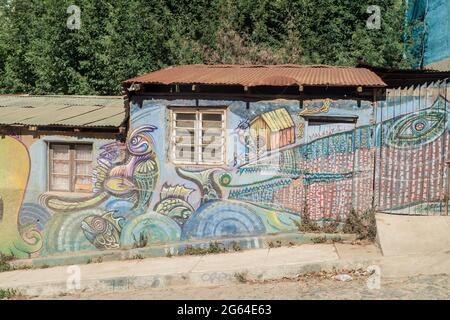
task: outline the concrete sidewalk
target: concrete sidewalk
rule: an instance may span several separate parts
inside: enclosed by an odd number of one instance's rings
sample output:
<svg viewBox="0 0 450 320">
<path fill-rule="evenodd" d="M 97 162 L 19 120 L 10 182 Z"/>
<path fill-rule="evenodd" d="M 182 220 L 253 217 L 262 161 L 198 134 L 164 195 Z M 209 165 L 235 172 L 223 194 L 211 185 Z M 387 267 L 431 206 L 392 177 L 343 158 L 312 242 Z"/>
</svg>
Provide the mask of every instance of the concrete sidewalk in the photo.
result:
<svg viewBox="0 0 450 320">
<path fill-rule="evenodd" d="M 377 224 L 378 240 L 384 256 L 394 256 L 410 254 L 428 254 L 434 252 L 444 252 L 450 249 L 450 216 L 410 216 L 376 213 L 376 218 Z"/>
<path fill-rule="evenodd" d="M 356 245 L 336 243 L 337 244 L 307 244 L 298 246 L 250 250 L 240 252 L 199 256 L 180 256 L 109 262 L 76 266 L 75 268 L 66 266 L 43 269 L 27 270 L 0 273 L 0 288 L 16 288 L 26 295 L 44 296 L 73 293 L 74 290 L 68 292 L 67 281 L 79 270 L 81 279 L 79 291 L 86 292 L 109 292 L 119 290 L 133 290 L 146 288 L 182 286 L 207 286 L 230 283 L 253 279 L 264 280 L 296 276 L 307 272 L 337 269 L 345 269 L 366 268 L 370 265 L 379 265 L 382 271 L 382 277 L 395 277 L 399 275 L 407 276 L 417 274 L 450 274 L 450 252 L 442 252 L 431 256 L 417 255 L 383 257 L 379 249 L 374 245 Z"/>
</svg>

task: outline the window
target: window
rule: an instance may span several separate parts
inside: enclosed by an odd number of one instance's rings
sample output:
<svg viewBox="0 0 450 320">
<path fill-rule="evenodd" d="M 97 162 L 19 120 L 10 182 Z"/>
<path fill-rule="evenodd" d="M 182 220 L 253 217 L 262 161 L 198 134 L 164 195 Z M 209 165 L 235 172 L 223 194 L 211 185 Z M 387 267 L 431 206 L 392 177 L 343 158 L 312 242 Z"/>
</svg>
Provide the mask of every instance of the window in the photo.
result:
<svg viewBox="0 0 450 320">
<path fill-rule="evenodd" d="M 304 116 L 305 120 L 307 120 L 306 143 L 323 137 L 342 132 L 350 131 L 354 129 L 359 116 L 353 115 L 331 116 L 318 114 L 320 115 L 312 115 Z"/>
<path fill-rule="evenodd" d="M 178 109 L 171 109 L 172 129 L 171 137 L 172 149 L 172 159 L 175 163 L 192 164 L 224 164 L 225 156 L 225 110 L 220 109 L 208 110 L 200 110 Z"/>
<path fill-rule="evenodd" d="M 75 144 L 51 143 L 49 146 L 49 190 L 52 191 L 79 192 L 92 192 L 92 167 L 93 157 L 91 144 Z"/>
</svg>

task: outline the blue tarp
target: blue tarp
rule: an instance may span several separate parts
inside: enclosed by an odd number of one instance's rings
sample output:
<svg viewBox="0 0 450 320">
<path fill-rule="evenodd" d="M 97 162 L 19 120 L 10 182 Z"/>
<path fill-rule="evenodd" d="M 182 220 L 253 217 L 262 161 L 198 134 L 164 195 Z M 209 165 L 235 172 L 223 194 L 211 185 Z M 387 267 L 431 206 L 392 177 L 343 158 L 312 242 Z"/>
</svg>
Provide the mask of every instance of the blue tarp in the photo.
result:
<svg viewBox="0 0 450 320">
<path fill-rule="evenodd" d="M 416 44 L 420 49 L 420 51 L 423 45 L 423 66 L 435 62 L 437 62 L 450 57 L 450 0 L 410 0 L 409 3 L 408 17 L 409 21 L 416 21 L 423 22 L 423 28 L 419 28 L 415 30 L 414 35 Z"/>
</svg>

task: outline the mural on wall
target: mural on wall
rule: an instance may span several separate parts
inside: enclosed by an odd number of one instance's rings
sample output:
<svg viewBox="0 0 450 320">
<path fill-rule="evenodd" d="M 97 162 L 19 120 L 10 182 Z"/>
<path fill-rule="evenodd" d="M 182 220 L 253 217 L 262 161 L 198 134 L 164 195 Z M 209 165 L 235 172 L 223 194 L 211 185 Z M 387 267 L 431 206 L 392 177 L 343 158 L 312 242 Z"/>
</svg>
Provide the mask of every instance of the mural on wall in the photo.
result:
<svg viewBox="0 0 450 320">
<path fill-rule="evenodd" d="M 96 167 L 93 176 L 94 194 L 82 198 L 66 197 L 43 191 L 35 202 L 24 198 L 30 171 L 30 158 L 27 147 L 11 136 L 0 140 L 0 251 L 22 257 L 33 255 L 47 255 L 82 250 L 109 250 L 137 246 L 142 239 L 147 243 L 169 243 L 199 239 L 218 239 L 293 231 L 306 213 L 317 221 L 330 220 L 343 222 L 352 210 L 362 212 L 375 206 L 386 212 L 420 214 L 430 211 L 441 212 L 446 188 L 446 160 L 449 146 L 447 100 L 441 91 L 431 96 L 427 93 L 427 103 L 418 104 L 414 97 L 398 101 L 393 98 L 380 105 L 375 114 L 370 102 L 319 100 L 306 101 L 302 110 L 296 101 L 279 100 L 253 103 L 248 109 L 243 102 L 215 102 L 219 105 L 230 104 L 227 127 L 236 129 L 231 134 L 227 164 L 219 167 L 175 166 L 166 158 L 170 140 L 164 138 L 169 130 L 165 122 L 167 101 L 143 102 L 142 107 L 132 106 L 131 127 L 126 143 L 108 142 L 99 147 Z M 304 118 L 295 117 L 302 113 L 336 113 L 359 116 L 356 129 L 338 131 L 305 143 L 307 134 Z M 10 161 L 9 154 L 17 155 L 16 161 Z M 184 105 L 186 101 L 172 102 Z"/>
<path fill-rule="evenodd" d="M 449 149 L 449 127 L 448 102 L 442 93 L 437 93 L 428 108 L 422 109 L 396 116 L 377 125 L 376 129 L 379 133 L 379 160 L 376 167 L 377 176 L 375 197 L 378 208 L 383 211 L 400 214 L 438 214 L 445 211 L 444 201 L 447 188 L 447 164 Z"/>
<path fill-rule="evenodd" d="M 39 251 L 42 245 L 42 236 L 39 230 L 39 226 L 27 221 L 28 214 L 24 214 L 22 221 L 20 221 L 20 216 L 23 198 L 28 182 L 30 167 L 30 158 L 26 146 L 16 139 L 7 136 L 0 139 L 0 207 L 1 211 L 0 228 L 0 252 L 13 255 L 20 258 L 27 258 L 30 253 Z M 31 208 L 27 212 L 37 212 Z M 14 155 L 14 161 L 11 161 L 11 155 Z M 45 219 L 45 213 L 43 215 Z"/>
<path fill-rule="evenodd" d="M 305 115 L 317 114 L 326 113 L 330 110 L 330 105 L 331 101 L 330 99 L 326 99 L 322 106 L 318 108 L 317 108 L 312 107 L 306 106 L 306 108 L 297 114 L 299 123 L 298 125 L 297 136 L 300 140 L 304 135 L 305 121 L 303 117 Z"/>
</svg>

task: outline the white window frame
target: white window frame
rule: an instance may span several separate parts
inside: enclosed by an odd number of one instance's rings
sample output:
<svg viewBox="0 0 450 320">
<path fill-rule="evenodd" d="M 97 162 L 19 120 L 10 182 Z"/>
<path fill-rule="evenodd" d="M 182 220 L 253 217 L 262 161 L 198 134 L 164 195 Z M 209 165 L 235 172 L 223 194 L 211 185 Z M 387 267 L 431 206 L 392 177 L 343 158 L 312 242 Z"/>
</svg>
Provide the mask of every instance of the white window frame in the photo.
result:
<svg viewBox="0 0 450 320">
<path fill-rule="evenodd" d="M 226 133 L 227 113 L 226 107 L 221 106 L 212 108 L 210 107 L 199 108 L 177 107 L 169 107 L 170 115 L 170 159 L 174 164 L 185 165 L 212 166 L 223 166 L 226 162 L 226 150 L 227 142 Z M 202 137 L 199 133 L 203 131 L 202 124 L 202 114 L 218 114 L 222 115 L 222 125 L 221 129 L 222 151 L 220 161 L 203 160 L 200 150 L 203 145 Z M 194 161 L 180 160 L 176 158 L 176 130 L 181 128 L 176 127 L 176 113 L 188 113 L 197 115 L 194 121 L 194 153 L 195 157 Z"/>
</svg>

